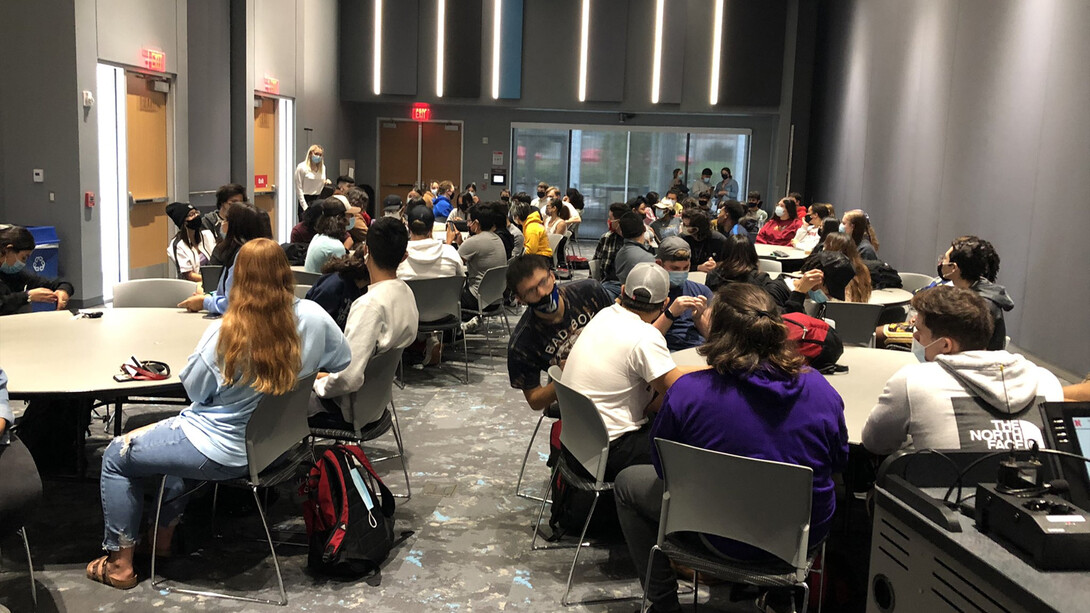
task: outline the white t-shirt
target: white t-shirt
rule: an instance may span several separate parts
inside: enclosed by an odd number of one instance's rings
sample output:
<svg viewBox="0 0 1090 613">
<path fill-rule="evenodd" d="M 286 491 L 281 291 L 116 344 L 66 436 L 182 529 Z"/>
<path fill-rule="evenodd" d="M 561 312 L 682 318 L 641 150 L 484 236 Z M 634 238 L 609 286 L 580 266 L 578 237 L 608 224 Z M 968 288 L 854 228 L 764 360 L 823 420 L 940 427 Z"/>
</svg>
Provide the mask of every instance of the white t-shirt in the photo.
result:
<svg viewBox="0 0 1090 613">
<path fill-rule="evenodd" d="M 582 330 L 567 359 L 562 376 L 563 383 L 585 395 L 594 402 L 603 418 L 611 441 L 628 432 L 638 430 L 647 420 L 644 410 L 654 396 L 649 382 L 671 371 L 675 366 L 662 333 L 619 304 L 615 304 L 598 313 Z"/>
<path fill-rule="evenodd" d="M 312 195 L 319 194 L 322 190 L 325 184 L 326 178 L 326 173 L 324 159 L 317 172 L 312 170 L 306 161 L 301 162 L 296 168 L 294 175 L 294 181 L 297 200 L 298 204 L 305 210 L 308 206 L 304 198 L 305 195 Z"/>
<path fill-rule="evenodd" d="M 177 271 L 180 277 L 187 273 L 194 272 L 200 272 L 200 267 L 207 264 L 216 245 L 215 236 L 208 230 L 201 230 L 198 245 L 191 247 L 182 240 L 171 239 L 168 243 L 167 250 L 168 256 L 177 266 Z"/>
</svg>

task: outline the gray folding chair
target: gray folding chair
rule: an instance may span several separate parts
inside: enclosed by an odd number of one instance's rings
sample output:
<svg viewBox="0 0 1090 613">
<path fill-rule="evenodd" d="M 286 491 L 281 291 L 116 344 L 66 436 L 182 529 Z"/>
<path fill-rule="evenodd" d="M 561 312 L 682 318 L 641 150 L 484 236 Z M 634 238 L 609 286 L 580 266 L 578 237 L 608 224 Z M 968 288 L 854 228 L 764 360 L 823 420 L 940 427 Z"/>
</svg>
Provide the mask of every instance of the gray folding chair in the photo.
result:
<svg viewBox="0 0 1090 613">
<path fill-rule="evenodd" d="M 567 234 L 548 234 L 547 236 L 552 253 L 553 266 L 554 270 L 562 265 L 566 266 L 566 262 L 558 259 L 563 251 L 567 243 Z"/>
<path fill-rule="evenodd" d="M 578 233 L 581 224 L 580 220 L 575 222 L 568 222 L 567 227 L 569 238 L 569 244 L 571 244 L 574 252 L 578 255 L 582 256 L 581 247 L 579 242 Z"/>
<path fill-rule="evenodd" d="M 657 543 L 649 554 L 648 575 L 644 582 L 644 607 L 647 603 L 646 587 L 656 552 L 662 552 L 675 562 L 694 569 L 694 584 L 702 573 L 732 582 L 767 587 L 802 587 L 802 613 L 806 612 L 809 593 L 806 578 L 816 556 L 808 554 L 813 478 L 812 468 L 712 451 L 659 438 L 655 438 L 663 475 L 664 487 Z M 669 538 L 677 532 L 692 532 L 735 540 L 763 550 L 775 556 L 780 563 L 748 564 L 724 558 L 702 547 L 697 548 Z"/>
<path fill-rule="evenodd" d="M 465 278 L 461 276 L 452 276 L 429 279 L 415 279 L 407 282 L 415 297 L 419 316 L 418 332 L 424 333 L 449 330 L 455 338 L 461 328 L 461 293 Z M 468 344 L 463 334 L 463 344 L 465 363 L 466 385 L 469 381 Z"/>
<path fill-rule="evenodd" d="M 315 273 L 298 270 L 293 268 L 292 272 L 297 285 L 314 285 L 321 275 L 319 273 Z"/>
<path fill-rule="evenodd" d="M 312 457 L 308 446 L 301 444 L 311 436 L 307 418 L 308 402 L 315 378 L 315 373 L 298 380 L 295 388 L 282 396 L 265 395 L 252 414 L 246 428 L 245 438 L 249 476 L 215 483 L 217 484 L 249 486 L 270 548 L 278 583 L 280 600 L 271 600 L 209 591 L 185 589 L 167 585 L 165 579 L 157 579 L 156 571 L 157 534 L 165 489 L 166 475 L 161 481 L 152 532 L 153 536 L 151 570 L 151 584 L 153 588 L 171 592 L 238 600 L 283 606 L 288 602 L 282 575 L 263 505 L 258 494 L 258 488 L 275 486 L 293 478 L 299 462 Z"/>
<path fill-rule="evenodd" d="M 573 604 L 568 598 L 572 586 L 574 573 L 587 532 L 601 493 L 613 490 L 613 483 L 604 481 L 609 449 L 609 436 L 604 422 L 594 403 L 584 395 L 563 384 L 561 380 L 562 373 L 559 367 L 553 365 L 548 372 L 554 382 L 564 426 L 561 431 L 560 439 L 563 448 L 575 458 L 583 469 L 594 477 L 588 479 L 583 472 L 570 465 L 562 453 L 552 472 L 549 483 L 554 483 L 558 472 L 562 473 L 567 483 L 579 489 L 594 492 L 594 499 L 577 543 L 561 604 L 567 606 Z M 531 550 L 558 548 L 536 545 L 545 506 L 544 499 L 540 506 L 531 544 Z M 619 600 L 615 598 L 583 601 L 578 604 Z"/>
<path fill-rule="evenodd" d="M 898 272 L 902 282 L 902 289 L 911 293 L 914 293 L 918 290 L 928 286 L 934 278 L 925 274 L 906 272 Z"/>
<path fill-rule="evenodd" d="M 352 425 L 352 430 L 342 429 L 311 428 L 311 434 L 316 437 L 356 443 L 362 446 L 364 442 L 374 440 L 388 431 L 392 431 L 398 450 L 398 454 L 369 459 L 374 463 L 393 458 L 400 458 L 405 479 L 407 493 L 398 497 L 411 498 L 411 492 L 402 436 L 392 395 L 393 383 L 404 349 L 396 349 L 372 356 L 365 370 L 363 386 L 350 396 L 351 414 L 341 416 Z"/>
<path fill-rule="evenodd" d="M 194 282 L 178 279 L 142 279 L 118 283 L 113 286 L 113 308 L 176 308 L 178 304 L 196 293 L 197 288 Z"/>
<path fill-rule="evenodd" d="M 778 273 L 782 272 L 782 263 L 779 261 L 770 259 L 760 258 L 758 261 L 758 268 L 759 272 L 770 273 Z"/>
<path fill-rule="evenodd" d="M 825 304 L 824 318 L 834 320 L 837 333 L 845 345 L 868 346 L 872 345 L 878 321 L 885 307 L 877 304 L 831 301 Z"/>
<path fill-rule="evenodd" d="M 294 295 L 300 299 L 304 299 L 312 286 L 310 285 L 294 285 Z"/>
<path fill-rule="evenodd" d="M 483 276 L 478 287 L 478 309 L 463 309 L 478 317 L 479 321 L 485 332 L 486 340 L 490 340 L 489 330 L 485 325 L 486 319 L 489 315 L 502 316 L 506 331 L 509 336 L 511 331 L 506 310 L 503 305 L 504 292 L 506 288 L 506 274 L 508 267 L 506 265 L 488 269 Z M 492 348 L 489 342 L 489 356 L 492 357 Z"/>
<path fill-rule="evenodd" d="M 589 278 L 601 281 L 602 277 L 601 263 L 597 260 L 592 259 L 588 261 Z"/>
<path fill-rule="evenodd" d="M 201 267 L 202 283 L 202 290 L 206 293 L 210 293 L 216 290 L 218 284 L 224 268 L 222 265 L 206 265 Z"/>
<path fill-rule="evenodd" d="M 0 474 L 5 479 L 4 492 L 4 499 L 0 501 L 0 538 L 16 532 L 21 536 L 27 557 L 30 587 L 34 608 L 38 606 L 33 561 L 26 532 L 25 521 L 38 511 L 42 496 L 42 483 L 34 461 L 28 449 L 17 437 L 13 436 L 9 445 L 0 446 Z"/>
</svg>

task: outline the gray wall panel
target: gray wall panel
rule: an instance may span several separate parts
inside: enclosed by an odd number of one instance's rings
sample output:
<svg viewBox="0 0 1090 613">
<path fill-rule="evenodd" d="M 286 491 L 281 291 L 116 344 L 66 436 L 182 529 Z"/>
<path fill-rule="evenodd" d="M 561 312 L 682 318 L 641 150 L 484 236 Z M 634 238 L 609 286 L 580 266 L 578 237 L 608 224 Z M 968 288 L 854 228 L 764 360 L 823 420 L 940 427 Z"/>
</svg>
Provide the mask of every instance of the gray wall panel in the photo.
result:
<svg viewBox="0 0 1090 613">
<path fill-rule="evenodd" d="M 586 101 L 620 102 L 625 99 L 625 76 L 629 13 L 627 0 L 597 0 L 591 3 L 589 13 L 587 78 L 586 83 Z M 647 91 L 646 85 L 649 81 L 649 73 L 645 73 L 638 82 L 644 85 L 643 92 Z M 645 49 L 641 46 L 633 47 L 634 55 L 645 55 Z M 575 74 L 578 78 L 578 64 Z M 581 27 L 581 21 L 575 25 Z"/>
<path fill-rule="evenodd" d="M 336 37 L 330 35 L 331 22 L 321 16 L 336 15 L 338 0 L 306 0 L 307 11 L 303 25 L 304 41 L 302 55 L 301 95 L 298 101 L 296 150 L 293 160 L 302 160 L 308 146 L 307 136 L 324 147 L 328 159 L 327 173 L 333 180 L 339 173 L 339 159 L 353 159 L 351 132 L 347 128 L 342 101 L 339 96 L 338 63 L 338 45 Z M 357 33 L 360 43 L 365 46 L 370 37 L 365 33 Z M 305 132 L 303 128 L 311 128 L 311 132 Z"/>
<path fill-rule="evenodd" d="M 419 78 L 421 74 L 420 65 L 430 65 L 431 69 L 427 73 L 432 77 L 423 90 L 435 95 L 435 40 L 436 32 L 434 3 L 429 3 L 428 8 L 431 12 L 430 28 L 425 29 L 425 22 L 422 18 L 420 0 L 385 0 L 383 8 L 382 92 L 391 94 L 412 96 L 417 94 Z M 420 46 L 421 37 L 430 42 L 431 54 L 424 54 Z M 420 23 L 419 30 L 412 25 Z M 368 88 L 368 94 L 373 95 Z"/>
<path fill-rule="evenodd" d="M 261 0 L 254 3 L 254 27 L 255 47 L 253 85 L 252 90 L 264 91 L 265 87 L 264 80 L 266 76 L 279 79 L 279 95 L 293 98 L 297 96 L 297 68 L 298 55 L 296 35 L 296 0 Z M 321 19 L 320 14 L 307 14 L 315 18 Z"/>
<path fill-rule="evenodd" d="M 101 60 L 132 66 L 144 67 L 141 51 L 145 48 L 159 49 L 165 53 L 166 67 L 164 72 L 177 74 L 178 70 L 178 53 L 185 45 L 179 45 L 177 30 L 177 20 L 176 5 L 174 1 L 115 0 L 96 0 L 98 55 Z"/>
<path fill-rule="evenodd" d="M 230 11 L 228 0 L 203 0 L 186 3 L 188 12 L 189 70 L 192 77 L 189 82 L 189 154 L 190 192 L 211 191 L 230 181 Z M 196 206 L 214 206 L 215 194 L 191 194 L 189 200 Z"/>
</svg>

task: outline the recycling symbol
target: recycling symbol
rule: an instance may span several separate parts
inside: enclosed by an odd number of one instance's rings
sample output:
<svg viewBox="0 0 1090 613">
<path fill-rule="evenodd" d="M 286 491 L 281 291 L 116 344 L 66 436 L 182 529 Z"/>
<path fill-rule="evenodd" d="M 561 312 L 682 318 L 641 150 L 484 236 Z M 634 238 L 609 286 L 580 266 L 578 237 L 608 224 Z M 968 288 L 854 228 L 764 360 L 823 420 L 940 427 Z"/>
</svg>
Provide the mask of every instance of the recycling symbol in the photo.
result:
<svg viewBox="0 0 1090 613">
<path fill-rule="evenodd" d="M 44 257 L 39 255 L 34 257 L 32 264 L 32 267 L 35 272 L 40 273 L 45 270 L 46 264 Z"/>
</svg>

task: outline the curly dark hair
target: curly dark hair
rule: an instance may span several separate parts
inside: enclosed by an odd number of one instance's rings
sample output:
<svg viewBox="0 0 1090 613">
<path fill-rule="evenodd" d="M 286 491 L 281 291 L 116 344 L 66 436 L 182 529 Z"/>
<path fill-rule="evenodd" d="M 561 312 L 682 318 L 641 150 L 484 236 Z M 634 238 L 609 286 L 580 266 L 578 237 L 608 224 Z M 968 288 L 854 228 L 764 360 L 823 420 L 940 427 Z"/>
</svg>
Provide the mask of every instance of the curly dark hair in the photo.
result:
<svg viewBox="0 0 1090 613">
<path fill-rule="evenodd" d="M 1000 258 L 990 242 L 975 236 L 969 235 L 959 237 L 951 243 L 950 263 L 958 265 L 962 278 L 970 282 L 974 282 L 982 278 L 994 283 L 999 272 Z"/>
<path fill-rule="evenodd" d="M 911 305 L 917 312 L 922 324 L 930 330 L 933 338 L 946 337 L 956 340 L 962 351 L 979 350 L 986 349 L 994 329 L 993 320 L 983 299 L 973 291 L 949 286 L 938 286 L 917 293 L 911 300 Z"/>
<path fill-rule="evenodd" d="M 794 343 L 788 340 L 788 331 L 771 296 L 761 288 L 747 283 L 729 283 L 718 290 L 712 302 L 708 341 L 698 349 L 698 353 L 706 358 L 709 365 L 721 374 L 751 373 L 759 369 L 775 370 L 793 377 L 802 372 L 805 362 Z"/>
</svg>

